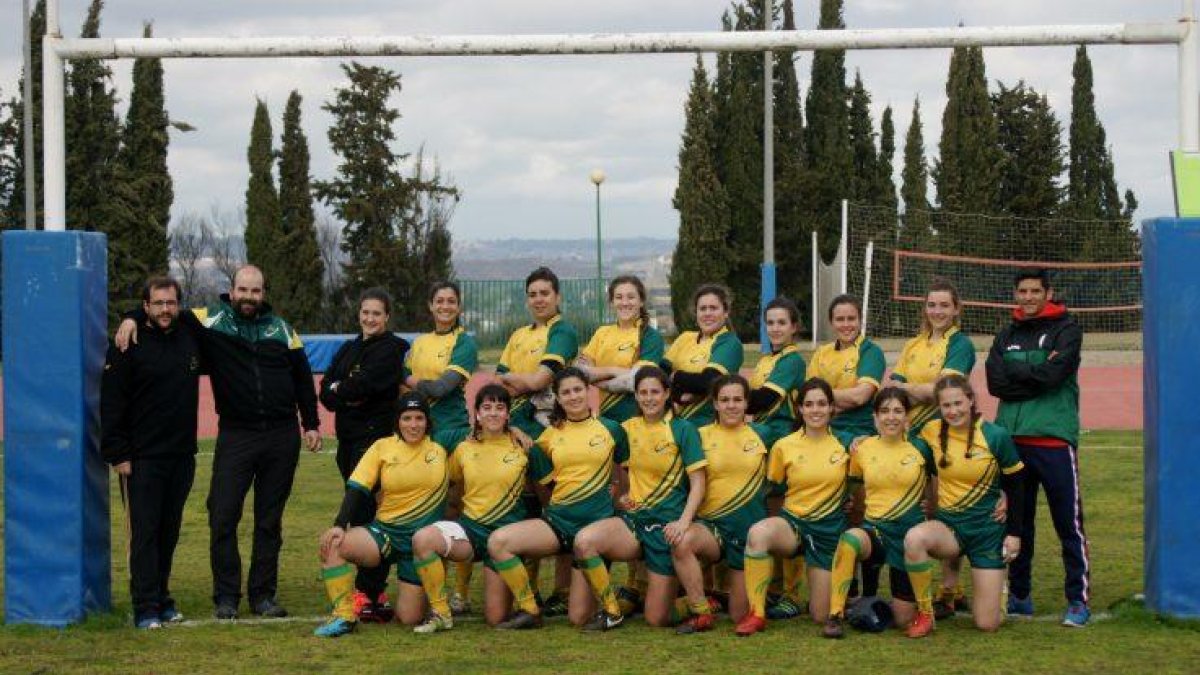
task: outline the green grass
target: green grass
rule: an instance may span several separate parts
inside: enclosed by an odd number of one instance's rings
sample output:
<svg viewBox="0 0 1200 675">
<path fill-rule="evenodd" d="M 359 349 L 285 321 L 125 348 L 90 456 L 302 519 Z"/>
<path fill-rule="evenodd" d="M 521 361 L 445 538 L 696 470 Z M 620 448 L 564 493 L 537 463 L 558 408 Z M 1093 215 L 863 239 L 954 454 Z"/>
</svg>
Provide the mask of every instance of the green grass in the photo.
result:
<svg viewBox="0 0 1200 675">
<path fill-rule="evenodd" d="M 1060 628 L 1056 620 L 1063 606 L 1061 569 L 1045 507 L 1039 511 L 1040 544 L 1035 563 L 1035 598 L 1040 620 L 1010 623 L 994 636 L 977 633 L 965 617 L 942 623 L 932 638 L 913 642 L 894 632 L 884 635 L 853 634 L 841 642 L 822 640 L 808 620 L 773 623 L 767 633 L 745 640 L 734 637 L 726 619 L 715 633 L 685 638 L 634 621 L 617 632 L 584 636 L 557 619 L 541 632 L 510 634 L 487 629 L 479 620 L 461 622 L 452 633 L 420 638 L 401 626 L 367 626 L 355 635 L 333 641 L 312 638 L 313 621 L 249 625 L 187 625 L 154 632 L 137 632 L 131 626 L 119 502 L 114 489 L 114 613 L 63 631 L 22 626 L 0 628 L 0 672 L 255 672 L 306 671 L 503 672 L 777 672 L 789 667 L 855 673 L 868 663 L 873 671 L 1003 673 L 1060 670 L 1074 672 L 1195 672 L 1195 658 L 1200 656 L 1200 634 L 1195 623 L 1161 620 L 1127 599 L 1142 590 L 1142 457 L 1140 432 L 1097 432 L 1084 436 L 1082 459 L 1085 499 L 1093 556 L 1094 609 L 1105 615 L 1085 631 Z M 339 483 L 331 454 L 303 455 L 285 521 L 279 600 L 299 617 L 315 617 L 323 612 L 324 598 L 318 579 L 315 540 L 340 503 Z M 208 484 L 212 444 L 204 445 L 178 551 L 173 586 L 182 610 L 191 618 L 208 620 L 211 610 L 204 500 Z M 243 527 L 242 552 L 249 555 L 248 527 Z"/>
</svg>

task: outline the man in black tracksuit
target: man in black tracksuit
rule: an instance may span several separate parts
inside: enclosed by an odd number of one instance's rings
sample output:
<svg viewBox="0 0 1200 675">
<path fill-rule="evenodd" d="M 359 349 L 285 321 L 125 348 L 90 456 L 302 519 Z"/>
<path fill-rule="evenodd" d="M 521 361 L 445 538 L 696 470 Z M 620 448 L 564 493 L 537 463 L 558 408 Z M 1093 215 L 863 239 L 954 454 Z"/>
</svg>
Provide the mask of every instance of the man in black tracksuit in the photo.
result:
<svg viewBox="0 0 1200 675">
<path fill-rule="evenodd" d="M 198 390 L 201 361 L 196 335 L 178 325 L 180 288 L 175 280 L 165 277 L 150 278 L 143 292 L 143 307 L 148 319 L 142 324 L 141 342 L 123 353 L 115 347 L 109 348 L 102 383 L 101 414 L 103 455 L 120 476 L 130 525 L 129 560 L 135 625 L 140 628 L 158 628 L 163 623 L 183 620 L 169 592 L 170 572 L 181 525 L 183 509 L 193 482 L 195 468 Z"/>
<path fill-rule="evenodd" d="M 1047 272 L 1034 269 L 1017 274 L 1014 293 L 1017 304 L 1012 323 L 997 334 L 986 362 L 988 390 L 1000 400 L 995 423 L 1010 431 L 1026 471 L 1021 550 L 1009 569 L 1009 615 L 1032 616 L 1031 579 L 1038 486 L 1044 487 L 1054 526 L 1060 542 L 1065 572 L 1064 589 L 1068 605 L 1062 624 L 1071 627 L 1082 627 L 1089 621 L 1090 567 L 1081 496 L 1077 448 L 1080 428 L 1078 371 L 1081 360 L 1082 330 L 1063 304 L 1055 301 Z"/>
</svg>

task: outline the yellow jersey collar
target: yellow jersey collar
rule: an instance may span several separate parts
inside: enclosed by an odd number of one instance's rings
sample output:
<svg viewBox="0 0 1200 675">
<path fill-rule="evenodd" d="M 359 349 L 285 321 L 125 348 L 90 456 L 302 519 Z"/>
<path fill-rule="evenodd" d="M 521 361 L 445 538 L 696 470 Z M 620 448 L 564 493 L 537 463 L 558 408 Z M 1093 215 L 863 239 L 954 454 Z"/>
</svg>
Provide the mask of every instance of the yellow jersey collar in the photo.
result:
<svg viewBox="0 0 1200 675">
<path fill-rule="evenodd" d="M 552 317 L 547 321 L 545 325 L 547 329 L 554 325 L 556 323 L 561 320 L 562 316 L 561 311 Z M 535 321 L 530 324 L 530 329 L 537 329 L 537 322 Z"/>
<path fill-rule="evenodd" d="M 726 324 L 725 326 L 723 326 L 709 338 L 714 341 L 723 334 L 729 332 L 729 328 Z M 697 335 L 696 342 L 698 345 L 704 338 L 702 331 L 698 330 L 696 331 Z"/>
<path fill-rule="evenodd" d="M 857 337 L 853 343 L 854 348 L 860 348 L 862 344 L 866 338 L 865 334 L 860 331 L 859 335 Z M 841 351 L 843 348 L 839 340 L 835 338 L 833 343 L 835 351 Z"/>
</svg>

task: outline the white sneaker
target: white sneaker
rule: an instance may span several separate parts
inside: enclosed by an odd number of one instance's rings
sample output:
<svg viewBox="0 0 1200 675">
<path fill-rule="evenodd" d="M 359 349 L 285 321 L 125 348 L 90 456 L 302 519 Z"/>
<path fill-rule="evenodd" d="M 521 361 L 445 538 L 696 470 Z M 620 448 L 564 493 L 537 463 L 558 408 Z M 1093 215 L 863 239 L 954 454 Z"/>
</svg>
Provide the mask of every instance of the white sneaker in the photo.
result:
<svg viewBox="0 0 1200 675">
<path fill-rule="evenodd" d="M 428 618 L 422 623 L 414 627 L 413 632 L 419 634 L 430 634 L 441 631 L 447 631 L 453 629 L 453 618 L 443 616 L 436 612 L 431 612 Z"/>
<path fill-rule="evenodd" d="M 452 616 L 457 616 L 469 614 L 471 613 L 471 605 L 469 601 L 461 595 L 457 593 L 454 593 L 449 600 L 449 604 Z"/>
</svg>

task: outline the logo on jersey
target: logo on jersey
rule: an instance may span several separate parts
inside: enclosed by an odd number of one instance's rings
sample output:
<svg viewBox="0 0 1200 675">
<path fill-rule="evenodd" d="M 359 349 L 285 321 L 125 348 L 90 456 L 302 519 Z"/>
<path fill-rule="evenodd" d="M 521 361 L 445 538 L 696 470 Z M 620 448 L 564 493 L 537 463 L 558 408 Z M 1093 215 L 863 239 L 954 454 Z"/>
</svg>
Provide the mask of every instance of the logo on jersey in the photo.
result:
<svg viewBox="0 0 1200 675">
<path fill-rule="evenodd" d="M 264 336 L 269 338 L 274 336 L 279 333 L 279 327 L 275 325 L 269 325 L 264 331 Z"/>
<path fill-rule="evenodd" d="M 446 347 L 441 350 L 436 354 L 436 358 L 443 359 L 449 356 L 451 352 L 450 348 Z"/>
<path fill-rule="evenodd" d="M 831 465 L 835 465 L 844 462 L 848 456 L 845 452 L 839 451 L 830 455 L 829 462 Z"/>
<path fill-rule="evenodd" d="M 513 451 L 506 454 L 502 457 L 502 463 L 507 464 L 512 464 L 517 463 L 521 456 L 518 452 Z"/>
<path fill-rule="evenodd" d="M 748 453 L 754 452 L 761 447 L 759 441 L 748 441 L 743 447 L 743 452 Z"/>
<path fill-rule="evenodd" d="M 624 343 L 618 346 L 617 350 L 620 352 L 629 351 L 635 347 L 635 343 L 631 342 L 627 342 L 629 343 Z"/>
<path fill-rule="evenodd" d="M 197 356 L 193 356 L 189 359 L 188 368 L 188 373 L 194 374 L 199 373 L 200 369 L 200 364 L 199 360 Z"/>
<path fill-rule="evenodd" d="M 438 457 L 436 451 L 431 450 L 427 452 L 424 459 L 426 464 L 432 464 L 436 463 Z"/>
<path fill-rule="evenodd" d="M 663 441 L 654 447 L 653 452 L 656 454 L 661 454 L 673 450 L 675 446 L 674 442 L 668 441 Z"/>
<path fill-rule="evenodd" d="M 602 446 L 604 442 L 603 436 L 597 435 L 591 438 L 588 443 L 590 447 L 594 448 Z"/>
<path fill-rule="evenodd" d="M 852 361 L 847 361 L 842 368 L 842 372 L 847 374 L 854 373 L 856 366 L 856 362 Z"/>
<path fill-rule="evenodd" d="M 919 460 L 915 455 L 909 454 L 904 457 L 900 462 L 901 466 L 908 466 Z"/>
</svg>

